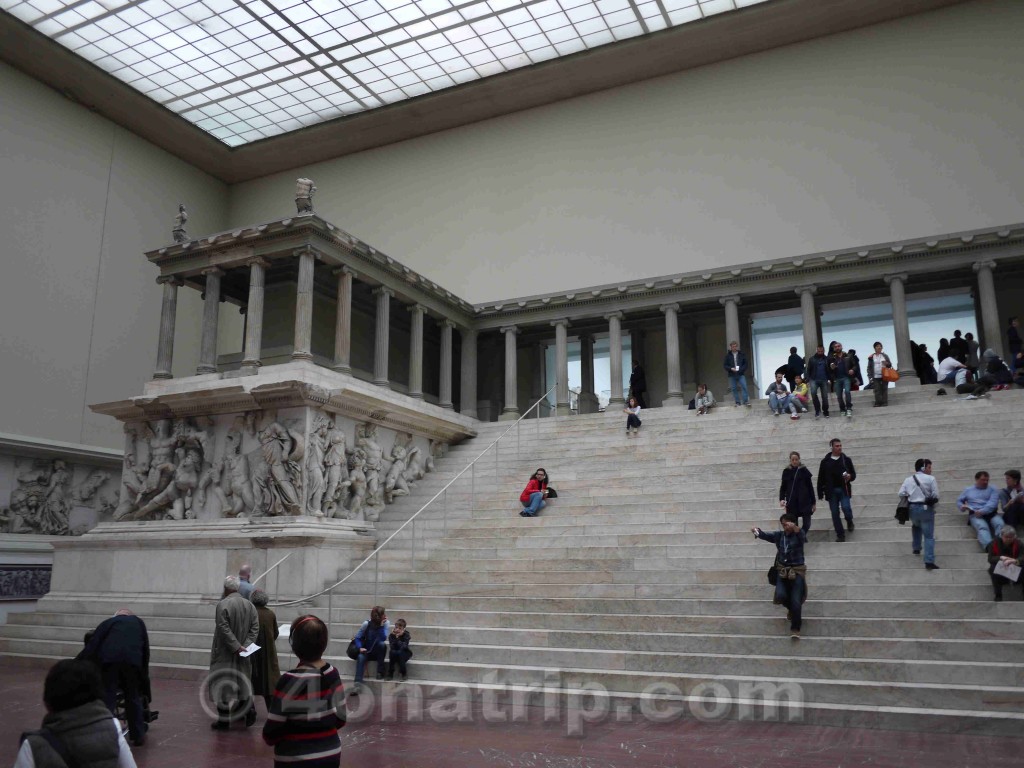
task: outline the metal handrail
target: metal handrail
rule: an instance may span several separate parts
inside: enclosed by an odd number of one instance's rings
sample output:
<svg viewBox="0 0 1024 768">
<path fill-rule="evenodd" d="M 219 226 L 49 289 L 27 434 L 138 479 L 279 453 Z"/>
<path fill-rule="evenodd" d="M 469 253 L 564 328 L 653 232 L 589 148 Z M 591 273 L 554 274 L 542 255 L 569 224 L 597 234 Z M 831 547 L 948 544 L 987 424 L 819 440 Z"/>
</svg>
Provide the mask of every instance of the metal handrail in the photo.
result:
<svg viewBox="0 0 1024 768">
<path fill-rule="evenodd" d="M 292 555 L 293 553 L 288 553 L 267 570 L 252 580 L 251 583 L 254 585 L 260 580 L 262 579 L 273 571 Z"/>
<path fill-rule="evenodd" d="M 380 544 L 348 574 L 336 583 L 312 595 L 300 599 L 272 604 L 274 608 L 295 605 L 308 602 L 325 594 L 329 594 L 359 571 L 367 562 L 376 557 L 392 540 L 456 482 L 463 475 L 474 467 L 477 462 L 492 448 L 536 408 L 538 409 L 538 431 L 539 427 L 540 413 L 539 406 L 558 385 L 558 381 L 546 392 L 521 416 L 490 444 L 472 461 L 456 475 L 423 506 L 388 537 L 384 542 Z M 327 621 L 331 620 L 330 614 Z"/>
</svg>

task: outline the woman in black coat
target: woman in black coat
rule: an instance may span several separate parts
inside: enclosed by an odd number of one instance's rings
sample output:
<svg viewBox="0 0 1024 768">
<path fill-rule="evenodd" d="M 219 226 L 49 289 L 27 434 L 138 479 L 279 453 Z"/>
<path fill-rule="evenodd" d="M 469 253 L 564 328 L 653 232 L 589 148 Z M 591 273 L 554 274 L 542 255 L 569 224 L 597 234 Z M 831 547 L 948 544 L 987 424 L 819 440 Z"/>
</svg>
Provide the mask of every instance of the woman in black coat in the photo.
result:
<svg viewBox="0 0 1024 768">
<path fill-rule="evenodd" d="M 816 497 L 812 475 L 809 469 L 802 465 L 799 452 L 793 451 L 789 457 L 790 462 L 783 472 L 779 491 L 780 507 L 784 508 L 788 514 L 801 519 L 801 528 L 805 542 L 811 526 L 811 519 L 816 507 Z"/>
</svg>

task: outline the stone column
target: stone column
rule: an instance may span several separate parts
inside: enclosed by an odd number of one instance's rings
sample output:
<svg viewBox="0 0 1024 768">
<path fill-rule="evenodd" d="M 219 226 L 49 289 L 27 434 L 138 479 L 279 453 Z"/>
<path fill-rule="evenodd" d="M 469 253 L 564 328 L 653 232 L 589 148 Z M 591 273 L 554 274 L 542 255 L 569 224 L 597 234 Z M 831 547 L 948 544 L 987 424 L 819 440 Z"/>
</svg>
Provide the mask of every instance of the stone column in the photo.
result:
<svg viewBox="0 0 1024 768">
<path fill-rule="evenodd" d="M 204 306 L 199 364 L 197 368 L 197 374 L 217 373 L 217 339 L 221 285 L 221 278 L 224 272 L 217 268 L 208 268 L 201 273 L 206 276 L 206 282 L 204 294 Z"/>
<path fill-rule="evenodd" d="M 681 332 L 682 341 L 681 362 L 682 392 L 684 396 L 683 400 L 689 401 L 688 395 L 696 392 L 698 382 L 697 367 L 697 332 L 696 325 L 691 321 L 686 320 L 682 325 Z"/>
<path fill-rule="evenodd" d="M 568 319 L 560 319 L 551 322 L 556 331 L 556 352 L 555 356 L 556 366 L 555 376 L 556 380 L 556 416 L 571 415 L 570 407 L 568 377 L 568 360 L 567 337 Z"/>
<path fill-rule="evenodd" d="M 515 326 L 506 326 L 499 329 L 504 334 L 505 350 L 504 373 L 504 407 L 500 416 L 500 420 L 515 420 L 519 418 L 520 414 L 517 403 L 518 383 L 517 358 L 517 336 L 520 330 Z"/>
<path fill-rule="evenodd" d="M 578 410 L 579 413 L 597 413 L 599 406 L 599 399 L 595 393 L 594 372 L 594 336 L 586 334 L 579 336 L 581 348 L 581 387 Z"/>
<path fill-rule="evenodd" d="M 682 407 L 686 404 L 681 388 L 680 353 L 678 329 L 678 318 L 679 304 L 662 305 L 660 309 L 665 315 L 666 348 L 667 362 L 667 390 L 666 399 L 661 404 L 665 407 Z"/>
<path fill-rule="evenodd" d="M 352 309 L 352 289 L 355 272 L 349 266 L 343 266 L 333 271 L 338 276 L 336 324 L 335 333 L 335 348 L 333 369 L 339 373 L 351 374 L 351 331 Z"/>
<path fill-rule="evenodd" d="M 613 312 L 603 317 L 609 322 L 610 358 L 610 400 L 607 412 L 616 413 L 620 410 L 618 406 L 624 405 L 625 401 L 623 390 L 621 321 L 623 316 L 623 312 Z"/>
<path fill-rule="evenodd" d="M 726 296 L 719 299 L 720 304 L 725 307 L 726 334 L 726 349 L 733 340 L 740 344 L 740 348 L 743 349 L 743 342 L 740 338 L 740 328 L 738 311 L 738 307 L 741 302 L 740 296 Z"/>
<path fill-rule="evenodd" d="M 816 351 L 819 341 L 818 317 L 814 300 L 814 296 L 817 290 L 815 285 L 796 287 L 795 292 L 800 296 L 801 314 L 802 319 L 805 361 L 809 361 Z"/>
<path fill-rule="evenodd" d="M 261 365 L 262 337 L 262 331 L 264 316 L 264 302 L 266 269 L 271 262 L 261 258 L 255 258 L 249 262 L 250 268 L 250 281 L 248 298 L 246 310 L 246 322 L 243 357 L 241 372 L 249 374 L 255 374 Z"/>
<path fill-rule="evenodd" d="M 460 411 L 462 415 L 477 418 L 477 348 L 478 332 L 473 329 L 462 329 L 461 334 L 461 404 Z"/>
<path fill-rule="evenodd" d="M 896 343 L 896 358 L 895 363 L 900 376 L 898 387 L 920 386 L 920 380 L 913 365 L 913 361 L 910 340 L 909 320 L 907 312 L 904 284 L 907 278 L 907 273 L 883 276 L 885 281 L 889 286 L 891 298 L 894 331 Z"/>
<path fill-rule="evenodd" d="M 452 394 L 453 339 L 452 332 L 455 324 L 447 318 L 441 322 L 439 388 L 439 406 L 446 409 L 453 409 Z"/>
<path fill-rule="evenodd" d="M 543 396 L 547 389 L 546 380 L 546 353 L 547 345 L 541 342 L 537 342 L 530 347 L 530 356 L 533 362 L 530 370 L 531 386 L 531 408 Z M 543 414 L 542 407 L 538 406 L 527 416 L 531 418 L 538 418 Z"/>
<path fill-rule="evenodd" d="M 425 307 L 419 304 L 415 304 L 407 309 L 411 314 L 410 343 L 408 380 L 408 396 L 417 399 L 423 399 L 422 385 L 423 371 L 423 322 Z"/>
<path fill-rule="evenodd" d="M 374 371 L 373 383 L 378 386 L 389 387 L 388 375 L 390 336 L 390 299 L 395 293 L 387 286 L 381 286 L 372 291 L 376 298 L 376 319 L 375 338 Z"/>
<path fill-rule="evenodd" d="M 296 253 L 299 257 L 299 267 L 296 300 L 296 307 L 293 351 L 290 357 L 294 360 L 312 360 L 311 348 L 314 274 L 316 255 L 314 251 L 307 249 Z"/>
<path fill-rule="evenodd" d="M 981 261 L 973 264 L 973 269 L 977 275 L 979 304 L 981 309 L 982 321 L 982 331 L 984 343 L 981 351 L 992 349 L 999 357 L 1003 358 L 1002 336 L 992 271 L 997 266 L 995 261 Z"/>
<path fill-rule="evenodd" d="M 153 379 L 172 379 L 173 352 L 176 319 L 177 289 L 184 283 L 181 278 L 175 276 L 157 277 L 157 283 L 163 285 L 163 291 L 156 370 L 153 375 Z"/>
</svg>

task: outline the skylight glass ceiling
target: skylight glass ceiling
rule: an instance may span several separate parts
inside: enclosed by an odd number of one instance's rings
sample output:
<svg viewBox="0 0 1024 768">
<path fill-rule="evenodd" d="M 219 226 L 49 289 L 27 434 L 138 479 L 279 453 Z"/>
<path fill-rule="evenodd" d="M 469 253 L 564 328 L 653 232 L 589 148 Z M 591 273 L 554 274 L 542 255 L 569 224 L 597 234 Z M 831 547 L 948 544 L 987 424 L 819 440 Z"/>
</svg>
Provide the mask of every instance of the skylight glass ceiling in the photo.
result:
<svg viewBox="0 0 1024 768">
<path fill-rule="evenodd" d="M 0 7 L 232 147 L 602 45 L 763 2 L 759 0 L 419 0 L 199 0 L 0 0 Z"/>
</svg>

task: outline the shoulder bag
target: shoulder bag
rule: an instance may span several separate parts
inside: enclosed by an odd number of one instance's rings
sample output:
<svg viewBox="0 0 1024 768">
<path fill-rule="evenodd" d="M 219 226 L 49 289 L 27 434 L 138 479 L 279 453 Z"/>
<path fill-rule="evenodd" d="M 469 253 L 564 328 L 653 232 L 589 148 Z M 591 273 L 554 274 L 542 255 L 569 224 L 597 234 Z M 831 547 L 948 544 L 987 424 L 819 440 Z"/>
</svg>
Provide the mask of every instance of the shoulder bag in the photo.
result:
<svg viewBox="0 0 1024 768">
<path fill-rule="evenodd" d="M 900 376 L 898 372 L 895 368 L 889 367 L 887 368 L 883 368 L 882 373 L 882 377 L 883 381 L 888 382 L 896 382 L 899 380 Z"/>
<path fill-rule="evenodd" d="M 930 507 L 934 507 L 939 501 L 938 497 L 933 496 L 929 496 L 925 493 L 925 505 Z M 923 488 L 914 476 L 913 479 L 918 488 L 922 490 L 922 493 L 924 493 Z"/>
</svg>

